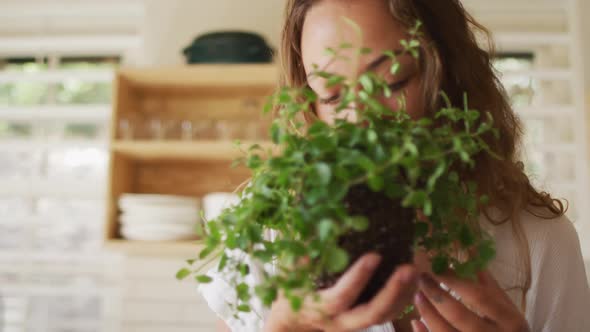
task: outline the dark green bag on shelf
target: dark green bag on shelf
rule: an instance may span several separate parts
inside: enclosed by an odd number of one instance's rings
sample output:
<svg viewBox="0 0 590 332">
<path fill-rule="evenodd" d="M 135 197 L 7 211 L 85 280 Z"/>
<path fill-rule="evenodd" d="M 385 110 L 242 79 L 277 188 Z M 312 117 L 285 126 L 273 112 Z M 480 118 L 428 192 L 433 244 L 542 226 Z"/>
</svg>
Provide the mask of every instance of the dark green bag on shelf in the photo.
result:
<svg viewBox="0 0 590 332">
<path fill-rule="evenodd" d="M 192 44 L 183 50 L 183 52 L 189 64 L 206 63 L 268 63 L 272 62 L 273 54 L 272 48 L 268 45 L 263 37 L 254 33 L 234 31 L 229 31 L 225 32 L 213 32 L 196 37 Z"/>
</svg>

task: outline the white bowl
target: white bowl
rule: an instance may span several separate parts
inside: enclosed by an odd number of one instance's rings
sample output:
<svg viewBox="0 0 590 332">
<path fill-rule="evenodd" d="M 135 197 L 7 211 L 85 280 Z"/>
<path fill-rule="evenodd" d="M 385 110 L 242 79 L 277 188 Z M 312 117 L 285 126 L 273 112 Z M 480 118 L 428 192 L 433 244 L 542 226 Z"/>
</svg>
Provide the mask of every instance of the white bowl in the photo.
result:
<svg viewBox="0 0 590 332">
<path fill-rule="evenodd" d="M 166 195 L 148 194 L 122 194 L 119 199 L 119 207 L 124 210 L 127 209 L 131 209 L 137 207 L 151 206 L 166 207 L 178 207 L 182 206 L 198 208 L 199 206 L 199 202 L 198 198 L 185 196 Z"/>
<path fill-rule="evenodd" d="M 183 215 L 163 216 L 150 214 L 136 213 L 130 212 L 132 213 L 124 213 L 119 216 L 119 222 L 124 225 L 196 225 L 200 222 L 200 218 L 197 214 Z"/>
<path fill-rule="evenodd" d="M 148 205 L 134 205 L 130 206 L 125 206 L 120 209 L 125 213 L 136 215 L 146 216 L 150 216 L 164 218 L 170 218 L 174 217 L 183 218 L 187 218 L 192 216 L 199 217 L 199 208 L 195 206 L 170 206 Z"/>
<path fill-rule="evenodd" d="M 130 240 L 151 241 L 162 241 L 183 240 L 196 239 L 199 237 L 196 233 L 195 227 L 191 227 L 183 225 L 126 225 L 121 228 L 121 234 L 126 238 Z"/>
</svg>

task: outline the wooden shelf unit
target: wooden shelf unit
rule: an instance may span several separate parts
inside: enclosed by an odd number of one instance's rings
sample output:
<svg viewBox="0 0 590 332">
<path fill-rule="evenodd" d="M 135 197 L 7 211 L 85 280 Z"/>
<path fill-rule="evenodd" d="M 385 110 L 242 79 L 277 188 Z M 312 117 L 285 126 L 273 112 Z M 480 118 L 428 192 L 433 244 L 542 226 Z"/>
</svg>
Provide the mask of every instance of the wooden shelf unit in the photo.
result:
<svg viewBox="0 0 590 332">
<path fill-rule="evenodd" d="M 185 141 L 171 139 L 162 141 L 150 140 L 140 136 L 137 140 L 123 140 L 118 135 L 118 125 L 121 119 L 135 119 L 136 125 L 154 117 L 164 120 L 190 120 L 195 122 L 207 120 L 221 120 L 238 122 L 255 121 L 261 123 L 261 132 L 268 128 L 271 118 L 262 115 L 262 108 L 268 97 L 275 91 L 278 71 L 275 65 L 193 65 L 180 67 L 133 69 L 120 69 L 115 76 L 115 101 L 111 128 L 110 161 L 105 238 L 106 248 L 134 255 L 195 255 L 199 248 L 195 241 L 161 242 L 131 241 L 121 238 L 118 219 L 120 213 L 117 202 L 122 193 L 168 194 L 201 197 L 210 192 L 232 192 L 250 176 L 249 171 L 243 167 L 230 168 L 231 162 L 242 154 L 232 140 L 205 139 Z M 237 137 L 246 147 L 255 142 Z M 262 139 L 259 144 L 265 148 L 272 145 Z"/>
<path fill-rule="evenodd" d="M 177 160 L 214 161 L 233 160 L 243 155 L 243 152 L 233 142 L 229 141 L 201 140 L 203 141 L 185 142 L 163 141 L 159 142 L 141 141 L 117 141 L 112 144 L 112 150 L 116 153 L 136 160 L 147 161 Z M 265 151 L 272 147 L 272 143 L 266 142 L 242 141 L 243 149 L 253 144 L 259 144 Z"/>
</svg>

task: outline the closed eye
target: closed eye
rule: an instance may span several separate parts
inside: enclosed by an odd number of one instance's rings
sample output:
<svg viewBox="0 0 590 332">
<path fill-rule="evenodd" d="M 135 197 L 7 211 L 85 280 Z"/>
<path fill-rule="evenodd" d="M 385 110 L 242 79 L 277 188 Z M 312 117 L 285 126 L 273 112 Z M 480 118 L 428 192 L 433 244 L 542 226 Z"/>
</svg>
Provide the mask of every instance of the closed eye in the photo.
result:
<svg viewBox="0 0 590 332">
<path fill-rule="evenodd" d="M 321 98 L 319 99 L 319 103 L 324 104 L 334 104 L 340 101 L 340 94 L 338 93 L 334 95 L 326 98 Z"/>
<path fill-rule="evenodd" d="M 400 90 L 404 88 L 410 80 L 412 78 L 409 78 L 389 84 L 388 87 L 392 92 L 395 92 Z M 340 102 L 340 94 L 338 93 L 326 98 L 320 98 L 319 101 L 320 104 L 335 104 L 339 102 Z"/>
<path fill-rule="evenodd" d="M 398 91 L 404 88 L 410 80 L 410 78 L 409 78 L 396 82 L 392 83 L 388 85 L 389 89 L 393 92 Z"/>
</svg>

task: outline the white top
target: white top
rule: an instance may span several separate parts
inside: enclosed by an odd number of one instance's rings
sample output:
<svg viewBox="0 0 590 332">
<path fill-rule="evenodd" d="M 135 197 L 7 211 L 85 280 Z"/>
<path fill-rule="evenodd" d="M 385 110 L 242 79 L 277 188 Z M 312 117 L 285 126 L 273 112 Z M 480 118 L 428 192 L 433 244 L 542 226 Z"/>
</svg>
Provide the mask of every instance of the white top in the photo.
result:
<svg viewBox="0 0 590 332">
<path fill-rule="evenodd" d="M 566 217 L 550 220 L 541 219 L 524 211 L 521 215 L 521 221 L 530 247 L 532 274 L 532 283 L 526 298 L 526 317 L 532 332 L 590 332 L 590 292 L 586 275 L 578 237 L 575 228 Z M 510 223 L 494 226 L 486 222 L 482 222 L 488 232 L 495 238 L 497 254 L 489 269 L 492 274 L 517 306 L 521 307 L 522 293 L 520 289 L 510 289 L 522 284 L 527 273 L 520 260 L 518 242 L 514 237 Z M 265 319 L 269 311 L 263 308 L 260 302 L 253 302 L 253 312 L 248 314 L 240 314 L 241 321 L 233 317 L 233 311 L 227 306 L 227 302 L 234 303 L 235 293 L 226 280 L 227 276 L 219 275 L 215 269 L 208 273 L 215 279 L 212 283 L 199 286 L 199 290 L 211 308 L 228 326 L 234 332 L 250 332 L 261 331 Z M 263 269 L 243 253 L 234 252 L 231 254 L 247 261 L 251 268 L 251 274 L 246 281 L 252 285 L 261 280 Z M 363 332 L 390 332 L 395 331 L 392 325 L 388 324 L 373 327 Z"/>
</svg>

